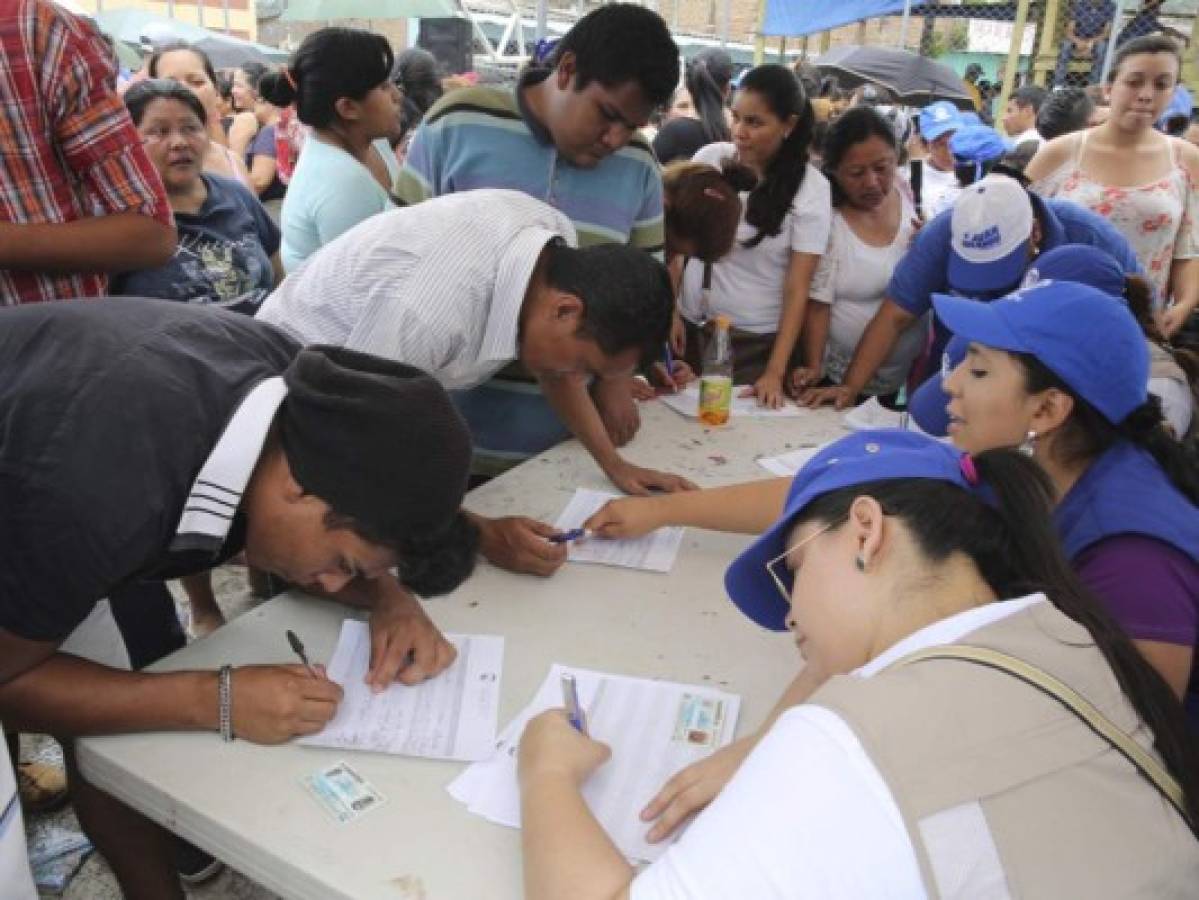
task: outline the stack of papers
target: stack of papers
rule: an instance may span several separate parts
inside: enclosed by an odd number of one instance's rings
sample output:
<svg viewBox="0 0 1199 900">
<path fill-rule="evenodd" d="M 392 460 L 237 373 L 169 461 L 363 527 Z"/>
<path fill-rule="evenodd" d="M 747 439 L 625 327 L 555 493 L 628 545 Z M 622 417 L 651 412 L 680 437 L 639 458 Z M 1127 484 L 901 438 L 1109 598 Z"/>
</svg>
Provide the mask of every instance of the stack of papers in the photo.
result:
<svg viewBox="0 0 1199 900">
<path fill-rule="evenodd" d="M 780 418 L 799 417 L 805 410 L 789 399 L 781 409 L 771 409 L 759 406 L 756 397 L 739 397 L 745 386 L 734 386 L 731 413 L 732 417 L 749 417 Z M 677 393 L 666 393 L 661 395 L 662 401 L 669 407 L 682 415 L 692 418 L 698 418 L 699 408 L 699 384 L 697 380 Z"/>
<path fill-rule="evenodd" d="M 665 573 L 670 571 L 678 554 L 684 531 L 682 527 L 666 527 L 636 539 L 614 540 L 591 536 L 568 544 L 568 559 L 573 562 L 593 563 Z M 554 524 L 561 532 L 577 529 L 606 503 L 622 495 L 580 488 L 576 490 L 570 502 Z"/>
<path fill-rule="evenodd" d="M 644 839 L 652 824 L 640 821 L 639 813 L 672 775 L 729 743 L 734 737 L 740 702 L 739 696 L 714 689 L 608 674 L 554 664 L 531 704 L 504 729 L 493 756 L 469 767 L 448 786 L 449 793 L 477 815 L 509 827 L 520 828 L 520 804 L 516 757 L 519 740 L 529 720 L 544 710 L 562 706 L 561 675 L 568 672 L 576 677 L 580 704 L 585 711 L 590 736 L 611 746 L 612 756 L 584 785 L 583 794 L 588 806 L 622 853 L 633 861 L 651 861 L 662 855 L 670 841 L 649 845 Z"/>
<path fill-rule="evenodd" d="M 431 680 L 412 686 L 395 683 L 376 695 L 364 681 L 369 666 L 370 648 L 369 628 L 366 622 L 348 619 L 343 622 L 338 644 L 327 670 L 330 679 L 343 686 L 344 696 L 333 719 L 319 733 L 299 739 L 301 745 L 372 751 L 427 758 L 471 761 L 486 758 L 493 750 L 497 726 L 500 676 L 502 670 L 504 641 L 502 637 L 446 634 L 446 638 L 457 648 L 458 657 L 450 667 Z"/>
<path fill-rule="evenodd" d="M 760 457 L 755 461 L 765 470 L 779 476 L 786 477 L 794 476 L 803 466 L 827 445 L 821 445 L 812 447 L 804 447 L 787 453 L 772 457 Z"/>
</svg>

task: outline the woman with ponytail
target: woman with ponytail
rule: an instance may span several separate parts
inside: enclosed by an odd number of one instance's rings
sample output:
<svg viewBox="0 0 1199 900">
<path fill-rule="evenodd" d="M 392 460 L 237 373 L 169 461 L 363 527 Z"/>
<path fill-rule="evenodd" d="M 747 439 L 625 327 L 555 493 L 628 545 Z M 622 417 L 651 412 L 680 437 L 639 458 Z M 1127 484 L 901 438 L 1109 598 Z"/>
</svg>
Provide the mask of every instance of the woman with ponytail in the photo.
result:
<svg viewBox="0 0 1199 900">
<path fill-rule="evenodd" d="M 1199 733 L 1199 685 L 1194 664 L 1199 629 L 1199 471 L 1191 448 L 1177 441 L 1165 426 L 1157 398 L 1148 393 L 1150 359 L 1144 334 L 1125 304 L 1094 288 L 1073 282 L 1041 282 L 988 305 L 944 295 L 933 298 L 937 315 L 958 338 L 970 343 L 964 359 L 944 380 L 950 436 L 956 446 L 973 453 L 996 447 L 1019 446 L 1041 465 L 1054 485 L 1057 502 L 1054 517 L 1064 549 L 1077 573 L 1186 705 L 1192 728 Z"/>
<path fill-rule="evenodd" d="M 608 748 L 573 729 L 559 709 L 532 719 L 520 742 L 519 769 L 527 898 L 756 898 L 976 897 L 985 896 L 1187 897 L 1199 877 L 1199 756 L 1171 690 L 1074 576 L 1058 548 L 1050 515 L 1054 487 L 1035 463 L 1008 449 L 970 455 L 921 435 L 895 430 L 854 434 L 825 448 L 798 473 L 762 536 L 729 567 L 724 586 L 740 610 L 763 628 L 792 631 L 805 665 L 761 730 L 676 775 L 642 813 L 657 840 L 718 792 L 715 801 L 657 861 L 636 875 L 586 808 L 580 787 L 607 758 Z"/>
<path fill-rule="evenodd" d="M 289 184 L 282 211 L 282 259 L 285 270 L 291 272 L 313 252 L 363 220 L 393 206 L 391 191 L 400 169 L 387 139 L 400 130 L 400 94 L 391 80 L 394 57 L 386 38 L 363 30 L 330 27 L 319 30 L 306 37 L 285 70 L 263 77 L 259 90 L 267 101 L 281 107 L 294 104 L 300 122 L 312 128 Z"/>
<path fill-rule="evenodd" d="M 686 63 L 684 77 L 685 89 L 691 100 L 691 114 L 675 118 L 665 124 L 653 139 L 653 148 L 661 163 L 665 165 L 676 160 L 690 160 L 700 148 L 712 143 L 727 142 L 731 139 L 727 106 L 733 72 L 732 59 L 726 52 L 717 48 L 710 48 L 701 51 Z"/>
<path fill-rule="evenodd" d="M 754 171 L 758 182 L 743 198 L 744 212 L 735 249 L 724 259 L 710 267 L 696 261 L 688 263 L 683 277 L 682 314 L 690 324 L 687 359 L 698 367 L 703 327 L 721 313 L 732 319 L 736 383 L 752 385 L 751 391 L 762 405 L 778 408 L 785 403 L 784 380 L 798 361 L 797 346 L 814 271 L 828 244 L 832 213 L 829 182 L 808 160 L 814 119 L 810 102 L 792 70 L 770 63 L 750 70 L 743 78 L 733 108 L 733 143 L 711 143 L 695 154 L 695 160 L 717 167 L 730 158 Z"/>
</svg>

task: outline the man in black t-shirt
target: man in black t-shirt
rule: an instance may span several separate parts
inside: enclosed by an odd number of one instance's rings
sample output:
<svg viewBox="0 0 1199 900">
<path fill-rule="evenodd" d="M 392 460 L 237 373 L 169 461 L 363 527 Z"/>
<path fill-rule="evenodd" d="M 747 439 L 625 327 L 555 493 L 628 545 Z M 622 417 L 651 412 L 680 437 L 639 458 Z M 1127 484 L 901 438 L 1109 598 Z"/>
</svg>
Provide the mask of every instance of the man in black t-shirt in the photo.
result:
<svg viewBox="0 0 1199 900">
<path fill-rule="evenodd" d="M 208 570 L 244 549 L 248 561 L 306 589 L 371 609 L 371 683 L 418 682 L 448 667 L 456 654 L 405 587 L 427 596 L 451 590 L 470 572 L 477 536 L 459 512 L 469 469 L 470 437 L 441 386 L 417 369 L 340 348 L 303 349 L 271 326 L 237 314 L 163 301 L 109 299 L 22 307 L 0 312 L 0 587 L 0 718 L 14 727 L 64 736 L 155 730 L 222 730 L 222 734 L 270 744 L 319 730 L 335 711 L 341 688 L 296 666 L 248 666 L 225 672 L 129 673 L 55 651 L 99 601 L 121 585 Z M 76 808 L 85 829 L 112 865 L 127 897 L 182 897 L 155 826 L 79 779 L 68 754 Z"/>
</svg>

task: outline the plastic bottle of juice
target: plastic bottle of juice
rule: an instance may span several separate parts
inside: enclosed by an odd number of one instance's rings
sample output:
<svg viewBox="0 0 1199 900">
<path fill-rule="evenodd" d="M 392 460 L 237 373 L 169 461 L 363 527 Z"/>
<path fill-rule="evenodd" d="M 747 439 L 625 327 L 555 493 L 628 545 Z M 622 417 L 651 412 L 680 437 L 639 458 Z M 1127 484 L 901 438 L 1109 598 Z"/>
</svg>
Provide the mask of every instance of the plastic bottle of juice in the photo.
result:
<svg viewBox="0 0 1199 900">
<path fill-rule="evenodd" d="M 717 315 L 715 322 L 715 331 L 705 350 L 700 383 L 699 418 L 705 425 L 718 426 L 726 424 L 729 420 L 732 403 L 733 375 L 733 359 L 730 336 L 730 318 L 724 315 Z"/>
</svg>

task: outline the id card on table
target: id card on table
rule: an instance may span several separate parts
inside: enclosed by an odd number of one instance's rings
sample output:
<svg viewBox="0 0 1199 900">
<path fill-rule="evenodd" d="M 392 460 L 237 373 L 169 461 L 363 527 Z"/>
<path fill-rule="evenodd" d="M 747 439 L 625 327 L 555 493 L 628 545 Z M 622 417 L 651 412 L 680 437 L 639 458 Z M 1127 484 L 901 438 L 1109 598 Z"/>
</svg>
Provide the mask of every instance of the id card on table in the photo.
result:
<svg viewBox="0 0 1199 900">
<path fill-rule="evenodd" d="M 385 802 L 385 797 L 343 760 L 338 762 L 302 779 L 302 783 L 325 811 L 338 823 L 352 822 Z"/>
</svg>

